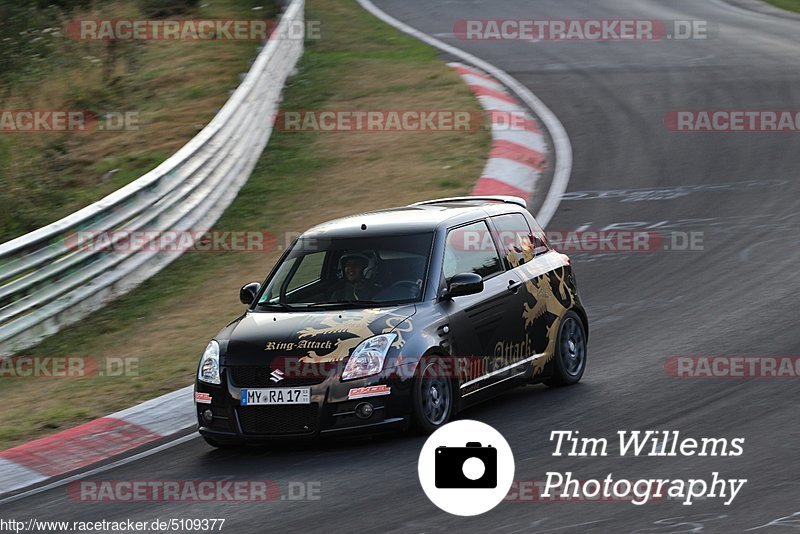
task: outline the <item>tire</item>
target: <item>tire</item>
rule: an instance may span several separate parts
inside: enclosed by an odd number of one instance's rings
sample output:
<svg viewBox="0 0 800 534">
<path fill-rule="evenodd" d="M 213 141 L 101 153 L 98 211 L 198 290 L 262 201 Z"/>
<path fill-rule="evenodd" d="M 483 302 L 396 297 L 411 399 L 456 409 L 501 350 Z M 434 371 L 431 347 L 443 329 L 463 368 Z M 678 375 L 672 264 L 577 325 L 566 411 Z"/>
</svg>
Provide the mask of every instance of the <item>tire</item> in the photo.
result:
<svg viewBox="0 0 800 534">
<path fill-rule="evenodd" d="M 579 316 L 574 311 L 568 311 L 561 320 L 558 333 L 558 338 L 555 348 L 552 377 L 544 381 L 550 388 L 575 384 L 579 382 L 586 368 L 587 356 L 587 339 L 583 324 Z"/>
<path fill-rule="evenodd" d="M 418 433 L 429 434 L 449 422 L 454 412 L 455 396 L 452 380 L 445 375 L 446 369 L 436 357 L 422 359 L 418 367 L 418 373 L 414 380 L 412 391 L 413 402 L 412 419 L 412 426 Z"/>
<path fill-rule="evenodd" d="M 238 447 L 242 445 L 241 443 L 233 441 L 219 441 L 215 439 L 206 436 L 202 436 L 206 443 L 211 446 L 215 448 L 222 449 L 230 449 Z"/>
</svg>

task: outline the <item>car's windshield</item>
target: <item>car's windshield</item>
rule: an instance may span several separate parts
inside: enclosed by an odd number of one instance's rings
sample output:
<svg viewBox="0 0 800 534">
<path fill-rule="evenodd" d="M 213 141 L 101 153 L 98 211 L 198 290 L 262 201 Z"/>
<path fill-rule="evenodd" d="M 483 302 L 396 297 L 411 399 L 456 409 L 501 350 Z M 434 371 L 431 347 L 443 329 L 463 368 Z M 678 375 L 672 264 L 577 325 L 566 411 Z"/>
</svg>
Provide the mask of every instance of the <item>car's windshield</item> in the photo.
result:
<svg viewBox="0 0 800 534">
<path fill-rule="evenodd" d="M 336 238 L 301 237 L 294 245 L 291 251 L 274 271 L 258 301 L 258 307 L 262 309 L 331 308 L 358 308 L 415 302 L 421 300 L 434 233 L 372 237 Z"/>
</svg>

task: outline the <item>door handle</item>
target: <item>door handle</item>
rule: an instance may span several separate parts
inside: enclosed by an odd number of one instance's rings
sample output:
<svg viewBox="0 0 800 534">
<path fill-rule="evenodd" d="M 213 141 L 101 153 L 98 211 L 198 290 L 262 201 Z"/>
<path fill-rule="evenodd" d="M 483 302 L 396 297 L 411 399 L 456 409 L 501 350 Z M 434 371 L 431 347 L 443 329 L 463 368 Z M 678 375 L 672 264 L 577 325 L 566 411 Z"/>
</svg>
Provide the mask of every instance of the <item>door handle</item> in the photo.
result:
<svg viewBox="0 0 800 534">
<path fill-rule="evenodd" d="M 522 282 L 517 280 L 510 280 L 507 289 L 515 294 L 519 288 L 522 284 Z"/>
</svg>

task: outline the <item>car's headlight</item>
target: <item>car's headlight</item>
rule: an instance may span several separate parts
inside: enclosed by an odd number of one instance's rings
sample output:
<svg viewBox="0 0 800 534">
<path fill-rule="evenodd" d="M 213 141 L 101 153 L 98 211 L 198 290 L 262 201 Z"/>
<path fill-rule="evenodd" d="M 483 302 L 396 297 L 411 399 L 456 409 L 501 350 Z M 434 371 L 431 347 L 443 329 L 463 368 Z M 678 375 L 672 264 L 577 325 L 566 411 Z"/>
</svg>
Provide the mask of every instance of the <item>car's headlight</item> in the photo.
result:
<svg viewBox="0 0 800 534">
<path fill-rule="evenodd" d="M 221 384 L 219 357 L 219 345 L 216 341 L 212 340 L 207 346 L 201 359 L 198 374 L 198 380 L 211 384 Z"/>
<path fill-rule="evenodd" d="M 375 336 L 362 341 L 354 350 L 348 361 L 342 374 L 342 380 L 348 380 L 362 378 L 377 374 L 382 371 L 387 352 L 398 336 L 392 333 Z"/>
</svg>

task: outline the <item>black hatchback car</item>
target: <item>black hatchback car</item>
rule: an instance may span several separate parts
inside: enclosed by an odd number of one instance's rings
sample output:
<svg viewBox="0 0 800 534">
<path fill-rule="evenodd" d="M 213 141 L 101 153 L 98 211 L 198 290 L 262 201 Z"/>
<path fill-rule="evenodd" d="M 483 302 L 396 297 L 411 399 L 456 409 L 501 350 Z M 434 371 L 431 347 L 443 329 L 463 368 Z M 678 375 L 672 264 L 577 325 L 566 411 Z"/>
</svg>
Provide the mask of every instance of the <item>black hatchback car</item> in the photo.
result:
<svg viewBox="0 0 800 534">
<path fill-rule="evenodd" d="M 239 293 L 247 312 L 226 326 L 208 345 L 199 363 L 195 395 L 200 434 L 214 447 L 250 441 L 317 436 L 357 431 L 367 432 L 412 426 L 429 433 L 449 421 L 459 410 L 512 387 L 536 381 L 559 386 L 577 383 L 585 371 L 587 355 L 588 323 L 568 257 L 552 249 L 522 199 L 511 197 L 456 197 L 336 219 L 308 230 L 288 248 L 264 282 L 245 285 Z"/>
</svg>

